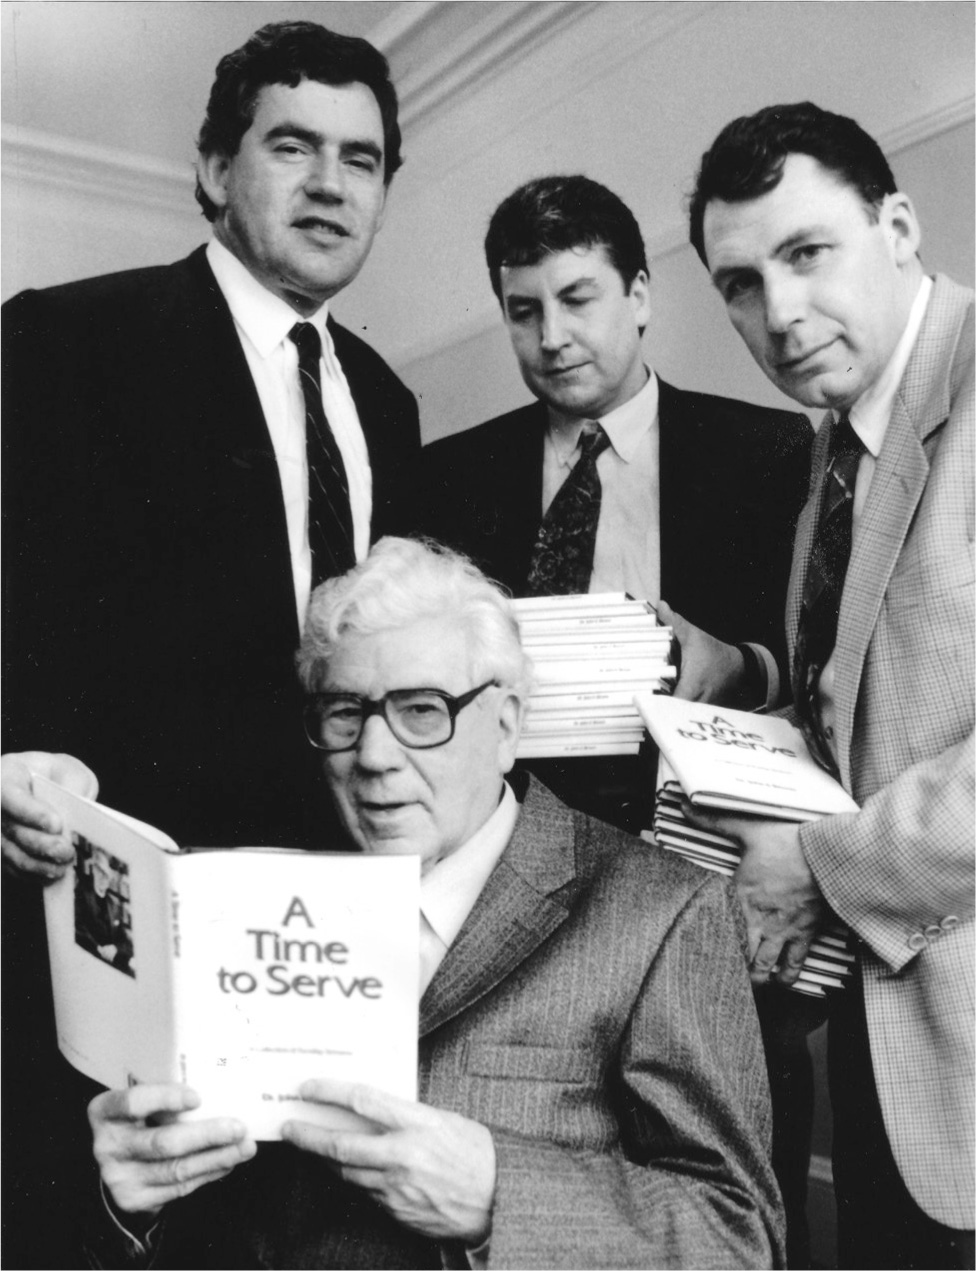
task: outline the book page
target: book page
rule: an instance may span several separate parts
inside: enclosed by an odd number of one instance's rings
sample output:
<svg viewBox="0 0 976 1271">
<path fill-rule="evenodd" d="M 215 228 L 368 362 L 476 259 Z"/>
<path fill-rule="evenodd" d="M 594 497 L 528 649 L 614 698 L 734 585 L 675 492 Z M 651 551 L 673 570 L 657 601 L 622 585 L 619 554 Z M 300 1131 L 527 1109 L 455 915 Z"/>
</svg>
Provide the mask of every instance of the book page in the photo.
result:
<svg viewBox="0 0 976 1271">
<path fill-rule="evenodd" d="M 362 1124 L 352 1113 L 305 1103 L 296 1097 L 300 1082 L 319 1075 L 372 1084 L 403 1098 L 416 1099 L 419 983 L 419 857 L 239 849 L 193 853 L 174 862 L 174 919 L 178 933 L 177 984 L 180 1077 L 199 1093 L 203 1103 L 194 1118 L 229 1115 L 243 1119 L 257 1139 L 279 1139 L 281 1122 L 295 1117 L 337 1127 Z"/>
<path fill-rule="evenodd" d="M 66 1059 L 87 1076 L 109 1087 L 176 1079 L 172 1002 L 168 866 L 176 858 L 156 844 L 163 840 L 176 847 L 156 830 L 152 841 L 144 835 L 142 824 L 73 794 L 36 775 L 32 778 L 37 794 L 63 814 L 75 849 L 75 861 L 64 877 L 45 888 L 44 899 L 58 1043 Z"/>
</svg>

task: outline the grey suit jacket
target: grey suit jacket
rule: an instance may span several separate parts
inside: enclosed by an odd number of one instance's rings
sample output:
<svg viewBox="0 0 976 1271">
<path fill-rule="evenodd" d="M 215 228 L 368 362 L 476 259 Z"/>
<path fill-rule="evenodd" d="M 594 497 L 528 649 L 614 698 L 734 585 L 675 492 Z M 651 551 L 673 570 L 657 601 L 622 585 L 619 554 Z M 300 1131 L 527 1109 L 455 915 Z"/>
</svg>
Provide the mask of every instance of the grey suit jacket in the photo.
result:
<svg viewBox="0 0 976 1271">
<path fill-rule="evenodd" d="M 944 1225 L 973 1227 L 974 719 L 974 295 L 940 275 L 898 392 L 852 553 L 841 606 L 835 655 L 836 739 L 842 780 L 863 809 L 801 828 L 800 842 L 827 901 L 863 940 L 862 967 L 872 1058 L 886 1129 L 901 1174 L 918 1205 Z M 787 619 L 793 648 L 831 425 L 821 428 L 815 447 L 811 494 L 798 526 Z"/>
<path fill-rule="evenodd" d="M 490 1267 L 763 1267 L 784 1265 L 779 1198 L 768 1157 L 770 1118 L 763 1054 L 742 952 L 741 917 L 725 882 L 569 809 L 538 784 L 529 787 L 513 838 L 421 1001 L 420 1099 L 477 1120 L 491 1128 L 497 1157 L 497 1187 L 489 1254 Z M 409 1267 L 463 1266 L 462 1251 L 409 1235 L 356 1190 L 335 1181 L 317 1160 L 280 1145 L 270 1145 L 226 1180 L 171 1208 L 156 1266 Z M 97 1265 L 111 1264 L 105 1235 L 94 1247 Z"/>
</svg>

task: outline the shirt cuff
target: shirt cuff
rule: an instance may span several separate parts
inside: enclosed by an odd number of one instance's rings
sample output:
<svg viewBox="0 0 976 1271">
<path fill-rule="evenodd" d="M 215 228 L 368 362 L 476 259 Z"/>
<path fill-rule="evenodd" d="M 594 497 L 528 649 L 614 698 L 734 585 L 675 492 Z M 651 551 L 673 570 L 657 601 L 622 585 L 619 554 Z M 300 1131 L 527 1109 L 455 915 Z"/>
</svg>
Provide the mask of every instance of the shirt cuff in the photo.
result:
<svg viewBox="0 0 976 1271">
<path fill-rule="evenodd" d="M 135 1216 L 122 1215 L 113 1203 L 100 1179 L 99 1185 L 101 1195 L 103 1218 L 109 1220 L 100 1222 L 98 1235 L 88 1243 L 89 1262 L 94 1268 L 126 1266 L 147 1268 L 151 1266 L 157 1249 L 163 1215 L 140 1219 Z M 126 1226 L 131 1221 L 132 1227 Z"/>
<path fill-rule="evenodd" d="M 440 1246 L 442 1271 L 487 1271 L 490 1245 L 490 1234 L 477 1247 L 462 1245 L 460 1241 Z"/>
</svg>

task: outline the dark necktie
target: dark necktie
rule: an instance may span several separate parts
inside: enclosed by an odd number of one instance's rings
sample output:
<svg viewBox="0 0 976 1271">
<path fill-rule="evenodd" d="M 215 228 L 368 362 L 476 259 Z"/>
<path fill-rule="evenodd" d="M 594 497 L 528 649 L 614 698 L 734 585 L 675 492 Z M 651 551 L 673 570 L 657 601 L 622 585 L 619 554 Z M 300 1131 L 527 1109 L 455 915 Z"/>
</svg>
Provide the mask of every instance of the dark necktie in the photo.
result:
<svg viewBox="0 0 976 1271">
<path fill-rule="evenodd" d="M 830 455 L 822 493 L 819 517 L 805 580 L 794 658 L 794 681 L 796 688 L 796 705 L 807 740 L 815 757 L 828 770 L 836 773 L 835 762 L 822 725 L 819 688 L 822 671 L 832 654 L 836 641 L 839 611 L 851 548 L 853 500 L 858 467 L 864 448 L 845 414 L 835 422 L 830 442 Z"/>
<path fill-rule="evenodd" d="M 305 405 L 306 445 L 309 490 L 308 533 L 312 562 L 312 584 L 313 588 L 326 578 L 344 573 L 355 564 L 353 529 L 347 477 L 341 454 L 323 409 L 320 376 L 321 341 L 317 329 L 311 323 L 297 323 L 288 334 L 298 349 L 300 381 Z"/>
<path fill-rule="evenodd" d="M 557 493 L 543 519 L 532 554 L 527 585 L 527 595 L 585 594 L 589 588 L 601 499 L 601 485 L 596 465 L 598 456 L 609 446 L 609 438 L 598 422 L 593 430 L 580 432 L 579 444 L 580 455 L 571 473 Z"/>
</svg>

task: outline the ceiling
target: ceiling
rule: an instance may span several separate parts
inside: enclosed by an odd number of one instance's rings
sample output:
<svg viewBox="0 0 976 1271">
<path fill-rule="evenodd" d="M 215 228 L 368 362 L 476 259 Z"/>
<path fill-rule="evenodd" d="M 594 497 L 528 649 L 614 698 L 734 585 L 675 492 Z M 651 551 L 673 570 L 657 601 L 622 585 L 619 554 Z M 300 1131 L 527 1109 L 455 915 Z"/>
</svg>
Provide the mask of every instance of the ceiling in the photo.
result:
<svg viewBox="0 0 976 1271">
<path fill-rule="evenodd" d="M 373 36 L 417 7 L 392 0 L 316 0 L 309 2 L 166 0 L 71 0 L 8 0 L 0 5 L 2 24 L 2 117 L 6 124 L 183 164 L 194 157 L 194 143 L 217 61 L 264 23 L 287 19 L 311 19 L 351 35 Z M 92 68 L 101 68 L 97 91 L 92 90 Z"/>
</svg>

